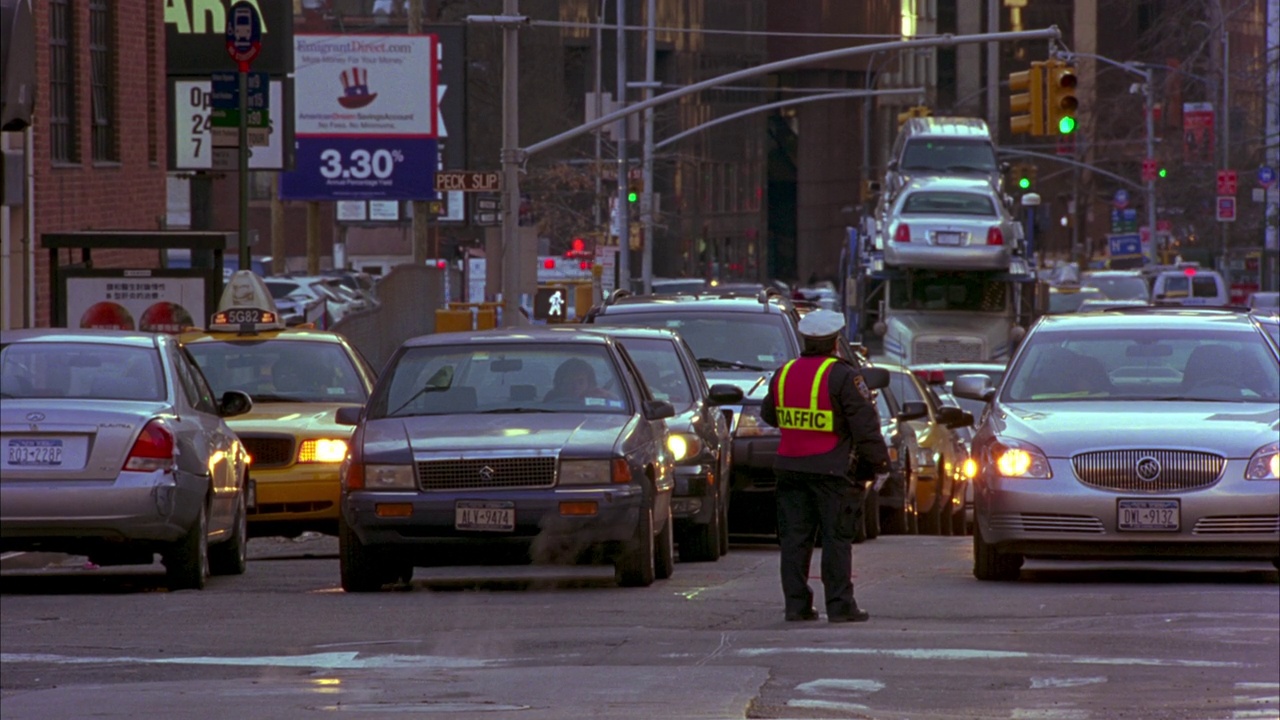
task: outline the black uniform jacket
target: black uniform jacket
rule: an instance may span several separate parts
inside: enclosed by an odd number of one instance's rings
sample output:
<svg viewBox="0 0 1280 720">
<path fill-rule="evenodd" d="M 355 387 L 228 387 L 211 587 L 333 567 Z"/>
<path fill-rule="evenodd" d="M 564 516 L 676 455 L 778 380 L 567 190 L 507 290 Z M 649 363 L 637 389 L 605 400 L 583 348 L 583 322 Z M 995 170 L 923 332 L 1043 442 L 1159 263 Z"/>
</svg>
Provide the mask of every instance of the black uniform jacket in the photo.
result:
<svg viewBox="0 0 1280 720">
<path fill-rule="evenodd" d="M 834 429 L 840 440 L 832 451 L 818 455 L 796 457 L 776 456 L 774 469 L 847 477 L 853 477 L 855 464 L 860 472 L 887 472 L 889 467 L 887 449 L 880 427 L 878 412 L 857 368 L 844 359 L 837 358 L 828 370 L 828 384 L 833 412 Z M 763 421 L 778 428 L 777 407 L 777 384 L 781 373 L 779 369 L 772 377 L 761 410 Z"/>
</svg>

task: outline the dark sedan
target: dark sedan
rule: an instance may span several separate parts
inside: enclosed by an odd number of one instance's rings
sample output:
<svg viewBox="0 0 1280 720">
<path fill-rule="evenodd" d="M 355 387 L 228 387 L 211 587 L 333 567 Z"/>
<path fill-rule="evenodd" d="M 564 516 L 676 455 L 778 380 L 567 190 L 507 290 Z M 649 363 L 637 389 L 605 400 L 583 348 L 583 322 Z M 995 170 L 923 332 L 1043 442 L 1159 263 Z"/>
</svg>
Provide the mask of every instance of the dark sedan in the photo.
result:
<svg viewBox="0 0 1280 720">
<path fill-rule="evenodd" d="M 664 420 L 675 415 L 671 403 L 653 398 L 628 353 L 614 339 L 597 333 L 525 328 L 425 336 L 405 341 L 388 362 L 365 409 L 344 408 L 337 418 L 357 425 L 343 469 L 339 539 L 342 586 L 346 591 L 371 591 L 411 577 L 413 567 L 507 558 L 516 562 L 561 563 L 612 562 L 621 585 L 645 586 L 672 573 L 674 547 L 671 499 L 675 483 Z"/>
</svg>

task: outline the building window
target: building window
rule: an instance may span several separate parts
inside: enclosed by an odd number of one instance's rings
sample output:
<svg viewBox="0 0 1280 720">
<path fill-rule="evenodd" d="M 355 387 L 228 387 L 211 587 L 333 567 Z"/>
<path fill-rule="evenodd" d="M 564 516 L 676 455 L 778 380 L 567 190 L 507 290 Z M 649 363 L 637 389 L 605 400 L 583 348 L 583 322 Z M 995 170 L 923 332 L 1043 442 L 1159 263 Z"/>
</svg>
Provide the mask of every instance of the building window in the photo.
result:
<svg viewBox="0 0 1280 720">
<path fill-rule="evenodd" d="M 109 0 L 90 0 L 89 7 L 90 23 L 91 103 L 93 160 L 98 161 L 119 161 L 119 156 L 117 144 L 116 121 L 112 86 L 114 63 L 113 25 Z"/>
<path fill-rule="evenodd" d="M 76 106 L 75 59 L 73 40 L 73 14 L 70 0 L 50 0 L 50 112 L 49 125 L 52 161 L 56 163 L 73 163 L 79 160 L 76 138 L 75 110 Z"/>
</svg>

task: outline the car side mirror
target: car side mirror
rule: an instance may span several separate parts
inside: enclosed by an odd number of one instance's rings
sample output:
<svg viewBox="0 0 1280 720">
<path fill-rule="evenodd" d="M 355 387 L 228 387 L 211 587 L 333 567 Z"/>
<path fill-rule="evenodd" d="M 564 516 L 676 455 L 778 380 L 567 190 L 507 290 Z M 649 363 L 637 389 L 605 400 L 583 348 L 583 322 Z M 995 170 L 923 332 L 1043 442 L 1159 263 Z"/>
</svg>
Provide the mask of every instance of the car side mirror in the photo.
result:
<svg viewBox="0 0 1280 720">
<path fill-rule="evenodd" d="M 246 392 L 235 390 L 227 390 L 222 396 L 218 404 L 218 413 L 220 417 L 231 417 L 241 415 L 249 412 L 253 406 L 253 402 L 250 396 Z"/>
<path fill-rule="evenodd" d="M 952 394 L 957 397 L 985 402 L 989 402 L 995 395 L 995 388 L 991 386 L 991 379 L 986 375 L 974 374 L 958 376 L 953 383 Z"/>
<path fill-rule="evenodd" d="M 346 406 L 338 408 L 336 415 L 336 424 L 353 426 L 357 425 L 363 411 L 363 407 L 359 406 Z"/>
<path fill-rule="evenodd" d="M 743 395 L 741 388 L 731 384 L 723 383 L 710 386 L 708 397 L 709 402 L 713 405 L 718 405 L 735 404 L 741 402 Z"/>
<path fill-rule="evenodd" d="M 670 403 L 662 400 L 650 400 L 644 402 L 643 409 L 645 418 L 649 420 L 661 420 L 675 416 L 674 406 Z"/>
<path fill-rule="evenodd" d="M 928 415 L 928 407 L 926 403 L 917 401 L 903 403 L 897 416 L 897 420 L 902 421 L 908 421 L 923 418 Z"/>
<path fill-rule="evenodd" d="M 951 406 L 944 406 L 939 409 L 938 418 L 939 422 L 949 429 L 972 426 L 974 420 L 972 414 L 960 408 Z"/>
<path fill-rule="evenodd" d="M 870 389 L 881 389 L 889 386 L 890 382 L 890 376 L 889 371 L 883 368 L 870 367 L 861 369 L 861 373 L 865 382 Z"/>
</svg>

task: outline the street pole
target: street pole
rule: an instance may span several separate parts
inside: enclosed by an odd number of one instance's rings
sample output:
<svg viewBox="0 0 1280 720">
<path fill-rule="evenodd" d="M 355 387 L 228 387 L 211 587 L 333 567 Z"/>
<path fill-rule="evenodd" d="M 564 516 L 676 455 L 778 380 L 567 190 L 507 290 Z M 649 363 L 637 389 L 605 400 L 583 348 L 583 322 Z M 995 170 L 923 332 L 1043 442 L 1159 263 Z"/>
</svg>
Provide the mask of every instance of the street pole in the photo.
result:
<svg viewBox="0 0 1280 720">
<path fill-rule="evenodd" d="M 1150 242 L 1149 247 L 1150 260 L 1153 265 L 1159 263 L 1158 237 L 1156 224 L 1157 220 L 1157 214 L 1155 190 L 1155 181 L 1153 177 L 1148 177 L 1145 182 L 1147 214 L 1147 223 Z M 1145 141 L 1146 149 L 1146 158 L 1154 159 L 1154 90 L 1152 86 L 1153 78 L 1151 69 L 1141 70 L 1143 76 L 1144 88 L 1144 95 L 1146 106 L 1145 115 L 1146 137 Z"/>
<path fill-rule="evenodd" d="M 619 248 L 617 260 L 618 281 L 617 287 L 631 291 L 630 234 L 628 191 L 627 132 L 629 116 L 620 116 L 617 122 L 616 136 L 617 146 L 617 198 L 616 227 Z M 621 110 L 626 104 L 626 73 L 627 61 L 625 29 L 625 0 L 616 0 L 615 10 L 616 34 L 616 107 Z"/>
<path fill-rule="evenodd" d="M 411 242 L 412 263 L 416 266 L 424 266 L 428 256 L 429 232 L 428 223 L 429 219 L 428 202 L 414 199 L 411 203 L 412 213 Z M 409 0 L 407 30 L 410 35 L 420 34 L 422 30 L 422 24 L 424 12 L 424 0 Z"/>
<path fill-rule="evenodd" d="M 1229 33 L 1224 12 L 1221 19 L 1222 67 L 1222 111 L 1221 115 L 1222 137 L 1222 169 L 1227 170 L 1231 169 L 1230 150 L 1229 71 L 1230 67 L 1229 56 Z M 1230 265 L 1228 260 L 1229 222 L 1221 222 L 1221 245 L 1222 265 L 1219 270 L 1228 272 Z"/>
<path fill-rule="evenodd" d="M 519 216 L 520 198 L 518 173 L 521 156 L 519 145 L 518 81 L 519 65 L 518 42 L 518 0 L 503 0 L 503 12 L 507 19 L 503 26 L 504 68 L 503 72 L 502 137 L 503 196 L 502 211 L 502 292 L 503 326 L 512 327 L 528 324 L 519 313 L 522 290 Z"/>
<path fill-rule="evenodd" d="M 597 25 L 594 38 L 594 91 L 593 96 L 594 110 L 593 117 L 600 117 L 603 113 L 602 90 L 602 27 L 605 15 L 607 0 L 600 0 L 597 17 Z M 603 195 L 601 166 L 602 152 L 602 134 L 599 130 L 594 135 L 594 166 L 593 226 L 599 231 L 602 225 L 602 209 L 600 201 Z M 608 237 L 606 232 L 602 237 Z"/>
<path fill-rule="evenodd" d="M 248 214 L 249 194 L 249 154 L 247 125 L 248 103 L 248 81 L 249 63 L 241 62 L 238 69 L 238 192 L 238 222 L 239 226 L 238 259 L 240 270 L 251 269 Z"/>
<path fill-rule="evenodd" d="M 987 42 L 986 49 L 987 104 L 987 124 L 995 133 L 999 127 L 1000 118 L 999 113 L 999 45 L 997 41 Z M 999 32 L 1000 24 L 1000 0 L 987 0 L 987 19 L 988 33 L 995 34 Z"/>
<path fill-rule="evenodd" d="M 641 269 L 643 292 L 648 295 L 652 290 L 654 229 L 653 214 L 653 197 L 654 110 L 651 106 L 644 111 L 644 125 L 642 171 L 643 193 L 641 199 L 641 217 L 643 237 Z M 646 101 L 652 99 L 655 83 L 656 32 L 655 28 L 656 0 L 648 0 L 647 4 L 646 59 L 644 97 Z"/>
</svg>

